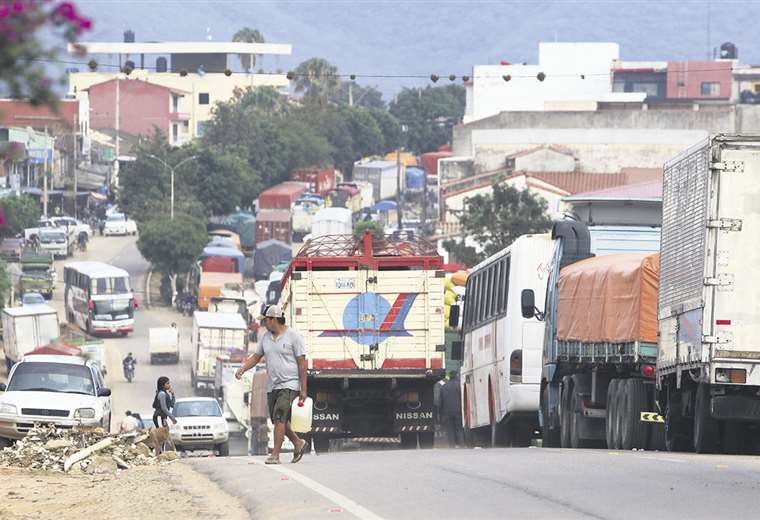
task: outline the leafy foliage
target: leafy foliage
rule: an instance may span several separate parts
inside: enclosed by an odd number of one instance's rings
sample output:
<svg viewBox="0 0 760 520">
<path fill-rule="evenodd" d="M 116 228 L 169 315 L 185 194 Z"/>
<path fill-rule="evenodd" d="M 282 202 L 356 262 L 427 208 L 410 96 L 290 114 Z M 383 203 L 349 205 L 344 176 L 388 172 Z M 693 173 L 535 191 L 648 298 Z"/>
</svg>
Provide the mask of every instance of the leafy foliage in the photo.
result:
<svg viewBox="0 0 760 520">
<path fill-rule="evenodd" d="M 342 81 L 334 97 L 331 101 L 338 105 L 380 109 L 385 109 L 385 103 L 382 97 L 382 93 L 375 86 L 363 86 L 353 81 Z M 353 105 L 350 105 L 350 101 L 353 101 Z"/>
<path fill-rule="evenodd" d="M 232 40 L 233 42 L 256 43 L 264 43 L 265 41 L 264 35 L 258 30 L 246 26 L 236 32 L 233 36 Z M 240 54 L 239 57 L 242 67 L 249 73 L 256 63 L 256 55 Z"/>
<path fill-rule="evenodd" d="M 470 237 L 483 248 L 483 253 L 477 254 L 473 248 L 449 240 L 444 246 L 458 261 L 471 265 L 501 250 L 513 242 L 521 235 L 546 232 L 551 228 L 551 220 L 546 212 L 547 205 L 545 200 L 527 189 L 519 190 L 505 184 L 494 184 L 492 194 L 480 195 L 467 199 L 465 207 L 460 218 L 462 226 L 462 235 Z"/>
<path fill-rule="evenodd" d="M 11 196 L 0 199 L 0 203 L 5 219 L 5 224 L 0 231 L 3 236 L 14 236 L 18 234 L 23 233 L 24 229 L 35 226 L 41 215 L 42 211 L 39 203 L 33 198 L 26 195 L 19 197 Z"/>
<path fill-rule="evenodd" d="M 295 91 L 303 94 L 304 103 L 325 107 L 328 105 L 329 100 L 337 98 L 341 87 L 337 67 L 322 58 L 311 58 L 298 65 L 294 71 L 295 77 L 294 76 Z"/>
<path fill-rule="evenodd" d="M 175 214 L 175 218 L 171 220 L 163 218 L 158 218 L 144 222 L 141 226 L 137 246 L 143 257 L 151 263 L 156 270 L 168 276 L 189 271 L 194 261 L 201 253 L 207 242 L 207 236 L 204 222 L 188 215 L 182 214 Z"/>
<path fill-rule="evenodd" d="M 465 106 L 465 88 L 459 85 L 447 85 L 442 87 L 405 88 L 399 93 L 395 100 L 390 103 L 389 112 L 407 127 L 406 140 L 407 148 L 417 154 L 437 150 L 440 146 L 450 142 L 452 127 L 460 121 L 464 114 Z"/>
<path fill-rule="evenodd" d="M 92 27 L 92 21 L 80 14 L 72 2 L 29 0 L 5 0 L 0 3 L 0 89 L 15 98 L 24 97 L 29 99 L 32 104 L 54 104 L 57 98 L 52 81 L 47 76 L 45 62 L 56 58 L 58 49 L 53 45 L 49 45 L 51 33 L 67 42 L 74 43 L 79 36 Z"/>
<path fill-rule="evenodd" d="M 374 236 L 381 237 L 384 235 L 384 230 L 383 225 L 379 222 L 371 220 L 363 220 L 356 223 L 354 227 L 354 234 L 356 237 L 360 237 L 364 235 L 367 230 Z"/>
</svg>

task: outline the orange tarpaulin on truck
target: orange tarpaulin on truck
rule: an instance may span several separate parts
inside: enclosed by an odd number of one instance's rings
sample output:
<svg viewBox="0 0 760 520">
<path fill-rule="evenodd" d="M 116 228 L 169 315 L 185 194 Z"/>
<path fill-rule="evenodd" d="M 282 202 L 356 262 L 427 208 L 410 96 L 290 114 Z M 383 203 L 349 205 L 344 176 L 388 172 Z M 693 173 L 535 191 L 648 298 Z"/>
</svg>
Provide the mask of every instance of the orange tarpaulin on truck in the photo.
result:
<svg viewBox="0 0 760 520">
<path fill-rule="evenodd" d="M 621 343 L 639 341 L 656 343 L 657 339 L 657 300 L 659 273 L 659 254 L 627 253 L 590 258 L 567 266 L 560 272 L 557 308 L 557 336 L 560 340 L 593 343 Z"/>
</svg>

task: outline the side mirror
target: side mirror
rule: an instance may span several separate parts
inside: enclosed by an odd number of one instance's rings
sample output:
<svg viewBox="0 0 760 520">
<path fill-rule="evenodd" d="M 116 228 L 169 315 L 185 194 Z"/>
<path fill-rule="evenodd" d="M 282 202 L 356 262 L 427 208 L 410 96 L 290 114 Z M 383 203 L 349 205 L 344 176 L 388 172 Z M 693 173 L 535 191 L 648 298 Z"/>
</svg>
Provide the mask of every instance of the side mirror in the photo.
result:
<svg viewBox="0 0 760 520">
<path fill-rule="evenodd" d="M 463 341 L 453 341 L 451 347 L 450 360 L 455 361 L 461 361 L 463 358 Z"/>
<path fill-rule="evenodd" d="M 111 389 L 107 388 L 100 388 L 97 393 L 98 398 L 99 397 L 110 397 L 111 395 Z"/>
<path fill-rule="evenodd" d="M 453 305 L 450 307 L 449 322 L 449 327 L 454 329 L 459 326 L 460 310 L 460 305 Z"/>
<path fill-rule="evenodd" d="M 535 295 L 533 290 L 529 289 L 524 289 L 521 293 L 521 307 L 522 317 L 527 319 L 532 318 L 536 315 L 535 299 Z"/>
<path fill-rule="evenodd" d="M 4 383 L 0 383 L 0 391 L 5 392 L 7 388 L 6 384 Z"/>
</svg>

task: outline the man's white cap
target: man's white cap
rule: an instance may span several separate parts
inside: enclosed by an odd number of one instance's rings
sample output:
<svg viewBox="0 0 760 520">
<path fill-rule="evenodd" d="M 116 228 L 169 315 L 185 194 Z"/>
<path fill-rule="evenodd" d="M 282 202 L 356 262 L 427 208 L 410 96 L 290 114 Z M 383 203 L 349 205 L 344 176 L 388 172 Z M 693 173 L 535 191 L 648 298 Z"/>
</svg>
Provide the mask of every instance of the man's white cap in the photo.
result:
<svg viewBox="0 0 760 520">
<path fill-rule="evenodd" d="M 279 305 L 269 305 L 266 309 L 263 315 L 258 316 L 257 320 L 262 320 L 266 318 L 283 318 L 285 317 L 284 313 L 282 309 Z"/>
</svg>

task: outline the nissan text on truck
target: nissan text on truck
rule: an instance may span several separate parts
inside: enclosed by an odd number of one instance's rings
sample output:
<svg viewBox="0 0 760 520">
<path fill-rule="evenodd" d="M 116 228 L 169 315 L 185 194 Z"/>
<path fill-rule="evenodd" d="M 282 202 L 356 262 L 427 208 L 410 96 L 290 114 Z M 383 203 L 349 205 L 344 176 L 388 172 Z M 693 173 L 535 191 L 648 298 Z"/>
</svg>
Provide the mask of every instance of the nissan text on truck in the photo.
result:
<svg viewBox="0 0 760 520">
<path fill-rule="evenodd" d="M 287 322 L 303 335 L 307 349 L 308 371 L 308 394 L 314 401 L 312 432 L 314 447 L 319 452 L 327 451 L 330 439 L 338 437 L 388 437 L 400 435 L 402 445 L 409 447 L 432 447 L 434 432 L 433 405 L 433 386 L 444 376 L 444 281 L 443 262 L 432 244 L 420 239 L 392 239 L 366 234 L 360 238 L 350 235 L 328 235 L 308 241 L 291 262 L 282 283 L 282 293 L 279 301 L 285 310 Z"/>
</svg>

